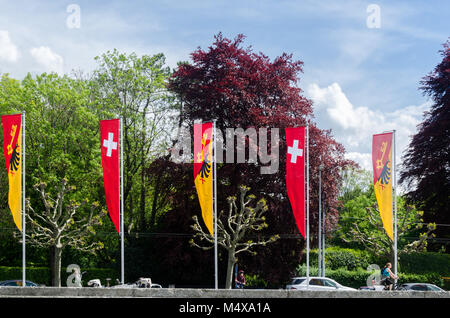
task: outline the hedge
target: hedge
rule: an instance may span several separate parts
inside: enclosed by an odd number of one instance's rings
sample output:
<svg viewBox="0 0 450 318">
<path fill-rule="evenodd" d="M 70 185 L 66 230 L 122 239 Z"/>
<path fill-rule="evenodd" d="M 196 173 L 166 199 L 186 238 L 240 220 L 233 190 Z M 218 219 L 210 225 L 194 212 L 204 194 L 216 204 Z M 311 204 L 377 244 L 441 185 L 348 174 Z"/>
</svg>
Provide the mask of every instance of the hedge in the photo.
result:
<svg viewBox="0 0 450 318">
<path fill-rule="evenodd" d="M 82 272 L 86 271 L 87 272 L 82 278 L 82 282 L 83 286 L 87 286 L 87 282 L 92 279 L 96 278 L 101 280 L 102 285 L 106 285 L 106 278 L 111 278 L 111 285 L 114 285 L 116 279 L 120 278 L 120 274 L 116 271 L 112 269 L 88 268 L 81 268 Z M 51 286 L 51 275 L 50 268 L 44 267 L 26 267 L 26 280 L 34 282 L 41 285 Z M 22 279 L 22 267 L 12 267 L 0 266 L 0 281 L 15 279 Z M 67 273 L 65 267 L 61 272 L 61 286 L 66 286 L 67 279 L 71 273 Z"/>
<path fill-rule="evenodd" d="M 450 276 L 450 255 L 448 254 L 436 253 L 428 252 L 426 253 L 418 253 L 404 254 L 400 255 L 399 260 L 400 267 L 401 271 L 411 273 L 424 274 L 428 272 L 433 272 L 441 274 L 443 276 Z"/>
<path fill-rule="evenodd" d="M 334 280 L 345 286 L 356 288 L 367 285 L 367 279 L 373 273 L 361 268 L 350 271 L 345 268 L 333 269 L 329 269 L 325 268 L 325 276 Z M 399 284 L 416 282 L 427 283 L 431 283 L 448 290 L 448 285 L 444 281 L 439 273 L 416 274 L 414 273 L 404 273 L 400 272 L 398 282 Z M 297 276 L 306 276 L 306 265 L 300 265 L 297 269 Z M 316 276 L 318 273 L 318 268 L 310 266 L 310 276 Z"/>
<path fill-rule="evenodd" d="M 42 284 L 50 287 L 50 279 L 51 275 L 50 273 L 50 269 L 46 267 L 26 267 L 26 280 L 34 282 L 38 284 Z M 0 266 L 0 281 L 10 280 L 15 279 L 22 279 L 22 267 L 12 267 Z"/>
<path fill-rule="evenodd" d="M 450 277 L 450 255 L 446 254 L 429 252 L 420 253 L 400 254 L 398 260 L 399 272 L 418 274 L 437 273 L 445 277 Z M 325 254 L 326 264 L 326 269 L 332 269 L 345 268 L 349 270 L 355 270 L 358 268 L 366 269 L 370 264 L 377 264 L 381 269 L 387 261 L 385 258 L 378 258 L 363 250 L 349 249 L 334 247 L 330 248 L 326 248 Z M 318 262 L 318 253 L 316 249 L 310 251 L 310 266 L 317 266 Z"/>
</svg>

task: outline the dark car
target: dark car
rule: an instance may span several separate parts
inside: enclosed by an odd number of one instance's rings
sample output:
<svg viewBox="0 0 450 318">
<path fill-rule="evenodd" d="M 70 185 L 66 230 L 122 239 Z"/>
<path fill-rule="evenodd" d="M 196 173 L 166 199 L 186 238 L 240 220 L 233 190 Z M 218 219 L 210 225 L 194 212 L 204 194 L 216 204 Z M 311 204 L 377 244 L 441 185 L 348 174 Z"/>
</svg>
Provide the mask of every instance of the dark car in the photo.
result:
<svg viewBox="0 0 450 318">
<path fill-rule="evenodd" d="M 0 283 L 0 287 L 11 286 L 22 286 L 23 282 L 22 280 L 8 280 L 4 281 L 1 281 Z M 26 280 L 26 287 L 38 287 L 39 285 L 31 281 Z"/>
<path fill-rule="evenodd" d="M 433 284 L 425 283 L 406 283 L 401 285 L 401 288 L 405 290 L 422 291 L 436 291 L 440 292 L 445 291 Z"/>
</svg>

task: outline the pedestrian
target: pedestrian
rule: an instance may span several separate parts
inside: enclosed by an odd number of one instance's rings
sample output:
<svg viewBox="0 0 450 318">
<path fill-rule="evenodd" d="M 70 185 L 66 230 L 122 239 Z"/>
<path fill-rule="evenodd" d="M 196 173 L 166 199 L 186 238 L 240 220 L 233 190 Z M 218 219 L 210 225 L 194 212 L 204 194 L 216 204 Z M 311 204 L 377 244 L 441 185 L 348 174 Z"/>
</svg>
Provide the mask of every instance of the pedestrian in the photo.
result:
<svg viewBox="0 0 450 318">
<path fill-rule="evenodd" d="M 238 275 L 235 279 L 235 287 L 238 289 L 243 289 L 246 284 L 245 276 L 244 275 L 244 271 L 242 270 L 240 270 Z"/>
</svg>

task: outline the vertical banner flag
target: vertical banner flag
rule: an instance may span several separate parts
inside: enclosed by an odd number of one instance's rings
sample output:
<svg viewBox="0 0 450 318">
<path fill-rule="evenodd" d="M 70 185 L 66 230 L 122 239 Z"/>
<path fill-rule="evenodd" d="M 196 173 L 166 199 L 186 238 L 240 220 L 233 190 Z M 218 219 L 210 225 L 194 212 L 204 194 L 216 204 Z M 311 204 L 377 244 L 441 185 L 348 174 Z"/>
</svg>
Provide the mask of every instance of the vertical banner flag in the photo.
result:
<svg viewBox="0 0 450 318">
<path fill-rule="evenodd" d="M 114 119 L 110 120 L 100 120 L 100 127 L 101 149 L 101 156 L 102 162 L 105 193 L 105 197 L 109 215 L 118 233 L 120 234 L 120 200 L 119 167 L 119 119 Z"/>
<path fill-rule="evenodd" d="M 22 190 L 21 185 L 22 173 L 21 169 L 22 163 L 21 135 L 22 133 L 21 129 L 22 123 L 22 114 L 17 114 L 13 115 L 6 115 L 2 116 L 3 132 L 3 144 L 6 166 L 9 182 L 9 187 L 8 202 L 15 223 L 19 230 L 22 230 L 21 213 L 21 194 Z"/>
<path fill-rule="evenodd" d="M 373 176 L 374 189 L 382 221 L 384 228 L 391 240 L 393 240 L 393 215 L 392 208 L 393 204 L 392 191 L 392 147 L 393 133 L 385 133 L 381 134 L 373 135 L 372 148 Z"/>
<path fill-rule="evenodd" d="M 298 127 L 296 128 L 286 128 L 285 131 L 287 147 L 286 166 L 286 183 L 288 196 L 290 201 L 295 219 L 299 230 L 303 237 L 305 238 L 305 127 Z"/>
<path fill-rule="evenodd" d="M 212 166 L 213 162 L 212 151 L 212 133 L 213 123 L 206 123 L 202 124 L 194 124 L 194 180 L 197 191 L 202 213 L 203 220 L 211 235 L 213 235 L 213 189 Z"/>
</svg>

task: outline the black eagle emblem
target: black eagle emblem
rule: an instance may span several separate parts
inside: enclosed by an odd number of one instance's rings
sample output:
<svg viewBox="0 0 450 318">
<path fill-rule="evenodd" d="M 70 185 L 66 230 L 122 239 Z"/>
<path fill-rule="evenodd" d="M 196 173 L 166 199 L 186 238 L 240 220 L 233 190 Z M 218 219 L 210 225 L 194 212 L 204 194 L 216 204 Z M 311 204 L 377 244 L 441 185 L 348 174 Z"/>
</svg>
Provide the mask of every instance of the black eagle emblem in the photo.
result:
<svg viewBox="0 0 450 318">
<path fill-rule="evenodd" d="M 200 175 L 202 180 L 209 177 L 209 175 L 211 172 L 211 160 L 207 159 L 209 158 L 208 153 L 207 153 L 201 167 L 200 171 Z"/>
<path fill-rule="evenodd" d="M 18 170 L 20 162 L 20 154 L 18 150 L 18 144 L 16 144 L 13 151 L 10 159 L 9 168 L 13 173 Z"/>
<path fill-rule="evenodd" d="M 384 185 L 386 185 L 389 183 L 391 176 L 391 169 L 392 168 L 388 167 L 389 160 L 387 160 L 379 177 L 378 180 L 380 180 L 380 183 Z"/>
</svg>

